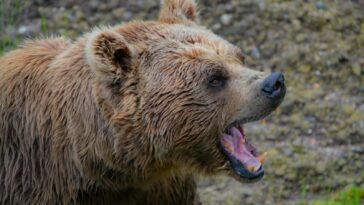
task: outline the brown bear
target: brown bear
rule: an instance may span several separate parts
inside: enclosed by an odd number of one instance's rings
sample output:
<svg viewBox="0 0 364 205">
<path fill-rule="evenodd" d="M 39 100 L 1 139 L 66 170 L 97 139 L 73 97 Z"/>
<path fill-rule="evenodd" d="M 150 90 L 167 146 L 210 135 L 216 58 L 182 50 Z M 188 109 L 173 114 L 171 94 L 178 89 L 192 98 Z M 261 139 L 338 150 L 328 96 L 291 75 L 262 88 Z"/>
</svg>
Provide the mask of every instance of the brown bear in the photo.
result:
<svg viewBox="0 0 364 205">
<path fill-rule="evenodd" d="M 63 38 L 52 38 L 32 41 L 0 58 L 0 204 L 195 204 L 199 203 L 193 174 L 211 175 L 227 174 L 241 181 L 258 181 L 264 174 L 262 164 L 265 154 L 258 156 L 257 152 L 245 137 L 242 124 L 262 118 L 272 112 L 281 102 L 285 94 L 284 79 L 282 73 L 269 74 L 248 69 L 244 64 L 244 57 L 239 49 L 198 24 L 198 17 L 194 0 L 164 0 L 158 21 L 137 21 L 113 27 L 99 28 L 73 42 Z"/>
</svg>

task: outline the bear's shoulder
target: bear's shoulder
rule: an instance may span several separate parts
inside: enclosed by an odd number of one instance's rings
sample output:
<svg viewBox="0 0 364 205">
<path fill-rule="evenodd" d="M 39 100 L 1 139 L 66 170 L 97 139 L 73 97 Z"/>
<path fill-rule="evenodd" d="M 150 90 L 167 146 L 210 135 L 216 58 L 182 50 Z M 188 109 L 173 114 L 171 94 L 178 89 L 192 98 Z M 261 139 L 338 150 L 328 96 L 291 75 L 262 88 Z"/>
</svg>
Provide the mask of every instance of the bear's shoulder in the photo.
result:
<svg viewBox="0 0 364 205">
<path fill-rule="evenodd" d="M 71 41 L 63 37 L 51 37 L 53 38 L 49 38 L 34 40 L 28 40 L 26 41 L 18 48 L 6 54 L 0 58 L 3 62 L 5 61 L 20 62 L 24 60 L 28 60 L 36 58 L 44 58 L 48 59 L 51 57 L 53 57 L 58 54 L 62 51 L 66 50 L 71 44 Z"/>
</svg>

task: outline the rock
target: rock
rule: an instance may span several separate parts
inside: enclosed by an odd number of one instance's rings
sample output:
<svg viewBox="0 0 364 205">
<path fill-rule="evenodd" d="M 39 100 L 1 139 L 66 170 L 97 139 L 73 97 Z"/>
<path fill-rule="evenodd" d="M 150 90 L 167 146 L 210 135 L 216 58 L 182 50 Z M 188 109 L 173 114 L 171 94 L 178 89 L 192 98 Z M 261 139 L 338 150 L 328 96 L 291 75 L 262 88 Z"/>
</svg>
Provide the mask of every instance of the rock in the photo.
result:
<svg viewBox="0 0 364 205">
<path fill-rule="evenodd" d="M 98 8 L 99 10 L 104 12 L 109 11 L 110 8 L 108 4 L 106 3 L 102 3 L 98 5 Z"/>
<path fill-rule="evenodd" d="M 312 68 L 311 69 L 311 65 L 307 64 L 301 64 L 298 68 L 299 71 L 305 73 L 306 73 L 310 72 Z"/>
<path fill-rule="evenodd" d="M 23 26 L 25 25 L 21 26 L 18 28 L 18 32 L 21 36 L 22 35 L 26 34 L 28 30 L 27 26 Z"/>
<path fill-rule="evenodd" d="M 291 150 L 289 147 L 285 147 L 287 148 L 283 148 L 282 150 L 284 154 L 288 156 L 292 156 L 293 154 L 292 148 Z"/>
<path fill-rule="evenodd" d="M 212 28 L 215 32 L 216 31 L 220 29 L 222 27 L 221 24 L 217 23 L 213 25 Z"/>
<path fill-rule="evenodd" d="M 99 4 L 100 4 L 98 0 L 90 0 L 88 3 L 89 7 L 94 10 L 97 10 L 99 8 Z"/>
<path fill-rule="evenodd" d="M 344 113 L 350 115 L 354 113 L 355 109 L 356 108 L 351 105 L 347 104 L 345 104 L 345 106 L 344 104 L 342 108 L 344 112 Z"/>
<path fill-rule="evenodd" d="M 76 13 L 75 14 L 75 19 L 78 23 L 79 22 L 83 20 L 85 20 L 85 18 L 86 18 L 84 14 L 81 10 L 77 9 Z"/>
<path fill-rule="evenodd" d="M 129 11 L 125 11 L 123 17 L 125 21 L 127 21 L 131 19 L 133 15 L 132 12 Z"/>
<path fill-rule="evenodd" d="M 251 52 L 251 56 L 255 58 L 260 58 L 261 56 L 259 49 L 256 47 L 255 46 Z"/>
<path fill-rule="evenodd" d="M 29 24 L 23 25 L 20 26 L 17 31 L 18 34 L 24 37 L 30 37 L 35 36 L 35 35 L 40 33 L 41 29 L 41 19 L 38 19 L 31 21 Z"/>
<path fill-rule="evenodd" d="M 318 10 L 322 10 L 327 8 L 326 7 L 325 3 L 321 0 L 320 0 L 316 2 L 315 5 Z"/>
<path fill-rule="evenodd" d="M 361 65 L 355 64 L 352 66 L 352 71 L 354 75 L 355 73 L 355 75 L 360 77 L 362 73 L 362 68 L 359 66 Z"/>
<path fill-rule="evenodd" d="M 225 7 L 225 11 L 229 13 L 233 12 L 234 8 L 232 4 L 230 3 L 228 3 L 224 5 Z"/>
<path fill-rule="evenodd" d="M 124 8 L 121 7 L 121 8 L 114 9 L 112 12 L 115 17 L 121 19 L 124 15 Z"/>
<path fill-rule="evenodd" d="M 233 17 L 231 14 L 223 14 L 220 18 L 221 23 L 226 26 L 231 24 L 232 23 Z"/>
</svg>

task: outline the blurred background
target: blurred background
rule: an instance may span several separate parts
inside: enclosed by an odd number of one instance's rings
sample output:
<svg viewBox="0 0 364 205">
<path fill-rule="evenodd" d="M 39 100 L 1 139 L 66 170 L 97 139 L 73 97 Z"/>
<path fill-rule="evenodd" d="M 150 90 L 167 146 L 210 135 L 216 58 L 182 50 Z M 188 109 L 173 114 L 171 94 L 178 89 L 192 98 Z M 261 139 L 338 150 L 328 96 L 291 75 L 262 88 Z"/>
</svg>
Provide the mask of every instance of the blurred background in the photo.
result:
<svg viewBox="0 0 364 205">
<path fill-rule="evenodd" d="M 285 101 L 280 108 L 269 117 L 262 121 L 246 125 L 246 134 L 260 150 L 268 151 L 269 155 L 265 168 L 266 176 L 260 183 L 243 185 L 227 177 L 201 178 L 199 182 L 199 191 L 203 204 L 226 204 L 230 205 L 245 204 L 251 205 L 292 204 L 358 205 L 364 203 L 364 2 L 360 0 L 298 0 L 294 1 L 280 0 L 198 0 L 202 24 L 241 48 L 247 56 L 247 64 L 254 69 L 270 71 L 279 70 L 285 73 L 288 89 Z M 49 0 L 0 0 L 0 54 L 12 49 L 28 38 L 63 35 L 72 39 L 98 25 L 114 25 L 134 19 L 156 19 L 160 5 L 158 0 L 65 0 L 61 1 Z"/>
</svg>

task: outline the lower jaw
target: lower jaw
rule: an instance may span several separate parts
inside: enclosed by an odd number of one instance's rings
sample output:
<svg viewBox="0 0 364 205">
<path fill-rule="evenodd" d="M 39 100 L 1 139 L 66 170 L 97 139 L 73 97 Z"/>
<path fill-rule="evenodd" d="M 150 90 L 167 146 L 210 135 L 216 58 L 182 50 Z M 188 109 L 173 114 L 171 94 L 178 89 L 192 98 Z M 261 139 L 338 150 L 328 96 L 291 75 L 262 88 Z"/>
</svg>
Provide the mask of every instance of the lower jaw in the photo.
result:
<svg viewBox="0 0 364 205">
<path fill-rule="evenodd" d="M 225 165 L 227 168 L 227 175 L 242 183 L 253 183 L 257 182 L 263 178 L 264 176 L 264 169 L 262 165 L 256 172 L 251 172 L 246 169 L 244 165 L 237 163 L 241 163 L 236 159 L 229 159 L 228 157 L 227 161 L 228 161 L 226 165 Z"/>
<path fill-rule="evenodd" d="M 220 141 L 220 150 L 229 162 L 231 173 L 229 174 L 239 181 L 244 182 L 255 182 L 260 180 L 264 175 L 263 163 L 267 157 L 267 153 L 263 153 L 258 156 L 255 148 L 249 141 L 246 137 L 244 131 L 243 126 L 235 124 L 225 133 L 223 135 Z"/>
<path fill-rule="evenodd" d="M 264 173 L 255 178 L 247 179 L 249 178 L 244 178 L 239 176 L 233 171 L 227 175 L 230 177 L 231 177 L 237 181 L 241 183 L 255 183 L 259 181 L 264 177 Z"/>
</svg>

